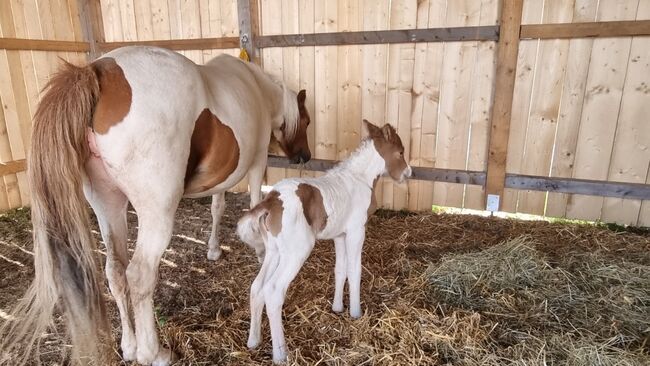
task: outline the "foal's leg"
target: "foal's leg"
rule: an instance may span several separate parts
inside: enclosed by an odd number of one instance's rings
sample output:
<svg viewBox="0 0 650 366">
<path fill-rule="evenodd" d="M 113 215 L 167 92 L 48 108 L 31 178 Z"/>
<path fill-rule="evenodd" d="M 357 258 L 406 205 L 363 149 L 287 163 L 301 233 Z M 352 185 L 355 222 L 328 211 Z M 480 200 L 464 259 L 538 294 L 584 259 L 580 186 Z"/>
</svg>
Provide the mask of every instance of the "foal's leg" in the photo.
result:
<svg viewBox="0 0 650 366">
<path fill-rule="evenodd" d="M 360 303 L 360 286 L 362 265 L 361 260 L 362 249 L 365 237 L 365 227 L 362 226 L 348 231 L 346 236 L 347 270 L 347 276 L 349 289 L 350 305 L 350 316 L 355 319 L 361 317 L 362 313 Z"/>
<path fill-rule="evenodd" d="M 346 271 L 347 261 L 345 239 L 345 235 L 344 235 L 334 238 L 336 259 L 335 268 L 335 287 L 334 298 L 332 304 L 332 310 L 337 313 L 343 311 L 343 295 L 347 269 Z"/>
<path fill-rule="evenodd" d="M 302 238 L 296 238 L 292 241 L 298 245 L 288 245 L 282 248 L 282 246 L 290 243 L 285 240 L 279 244 L 281 252 L 278 265 L 276 269 L 270 277 L 264 284 L 263 290 L 267 313 L 271 330 L 271 334 L 273 349 L 273 362 L 278 363 L 285 362 L 287 355 L 287 351 L 282 322 L 282 308 L 285 300 L 286 292 L 291 281 L 295 278 L 314 245 L 315 239 L 312 237 L 309 241 Z"/>
<path fill-rule="evenodd" d="M 252 349 L 257 347 L 261 341 L 261 328 L 262 316 L 265 298 L 264 300 L 263 286 L 270 276 L 276 269 L 278 265 L 279 255 L 276 249 L 270 248 L 267 255 L 265 256 L 260 270 L 251 287 L 250 294 L 250 307 L 251 315 L 249 335 L 247 346 Z"/>
<path fill-rule="evenodd" d="M 106 174 L 100 161 L 91 160 L 87 166 L 87 172 L 91 180 L 84 185 L 84 193 L 97 217 L 102 237 L 106 247 L 106 264 L 105 268 L 110 290 L 116 302 L 119 312 L 121 323 L 121 340 L 122 358 L 126 361 L 134 360 L 136 356 L 136 341 L 132 323 L 129 313 L 129 303 L 127 295 L 127 281 L 125 271 L 129 262 L 127 247 L 127 222 L 126 217 L 128 200 L 126 196 L 118 189 Z"/>
<path fill-rule="evenodd" d="M 174 215 L 179 199 L 173 204 L 153 207 L 149 206 L 140 209 L 135 207 L 139 217 L 139 228 L 136 248 L 131 261 L 126 271 L 134 313 L 136 329 L 137 349 L 137 361 L 142 364 L 167 365 L 171 362 L 171 351 L 162 347 L 159 343 L 153 309 L 153 294 L 158 276 L 158 269 L 160 260 L 171 239 Z"/>
<path fill-rule="evenodd" d="M 220 222 L 225 209 L 225 192 L 221 192 L 212 196 L 211 212 L 212 216 L 212 228 L 210 237 L 208 243 L 208 249 L 207 258 L 210 260 L 216 261 L 220 256 L 222 252 L 219 244 L 219 232 Z"/>
</svg>

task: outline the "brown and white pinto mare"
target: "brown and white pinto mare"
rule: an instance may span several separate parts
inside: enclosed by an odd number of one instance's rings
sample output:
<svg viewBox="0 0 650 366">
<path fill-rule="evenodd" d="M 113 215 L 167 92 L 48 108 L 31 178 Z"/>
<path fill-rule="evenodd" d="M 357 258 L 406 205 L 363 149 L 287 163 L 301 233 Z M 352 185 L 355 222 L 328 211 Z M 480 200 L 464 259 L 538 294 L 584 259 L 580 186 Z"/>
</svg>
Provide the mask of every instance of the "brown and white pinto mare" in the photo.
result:
<svg viewBox="0 0 650 366">
<path fill-rule="evenodd" d="M 13 358 L 12 363 L 24 362 L 30 349 L 49 324 L 55 303 L 61 298 L 74 346 L 72 350 L 77 361 L 102 365 L 110 362 L 110 332 L 102 296 L 101 279 L 93 252 L 96 248 L 90 232 L 90 221 L 84 197 L 95 211 L 107 251 L 106 274 L 120 313 L 122 333 L 121 346 L 124 360 L 136 360 L 142 364 L 167 365 L 173 355 L 159 343 L 153 309 L 153 296 L 159 262 L 171 239 L 175 211 L 181 198 L 215 195 L 213 207 L 217 223 L 224 206 L 223 192 L 249 174 L 252 207 L 258 203 L 270 137 L 273 132 L 288 157 L 295 161 L 310 160 L 305 131 L 310 119 L 304 106 L 305 92 L 294 93 L 262 72 L 257 66 L 226 55 L 219 56 L 200 67 L 176 52 L 150 47 L 126 47 L 111 52 L 83 68 L 67 64 L 49 82 L 35 116 L 28 173 L 32 192 L 35 259 L 35 280 L 16 310 L 17 322 L 6 322 L 2 332 L 2 352 Z M 130 261 L 128 256 L 126 214 L 129 201 L 137 212 L 139 228 L 135 250 Z M 21 343 L 29 346 L 18 355 L 13 354 Z M 218 244 L 210 249 L 218 252 Z"/>
</svg>

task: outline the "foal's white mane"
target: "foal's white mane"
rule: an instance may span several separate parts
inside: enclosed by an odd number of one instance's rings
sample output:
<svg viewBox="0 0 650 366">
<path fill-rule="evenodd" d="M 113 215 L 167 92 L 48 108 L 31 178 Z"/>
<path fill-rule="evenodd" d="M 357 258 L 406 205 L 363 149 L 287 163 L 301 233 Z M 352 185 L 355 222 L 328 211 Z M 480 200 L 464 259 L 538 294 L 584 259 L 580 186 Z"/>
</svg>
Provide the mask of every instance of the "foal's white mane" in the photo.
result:
<svg viewBox="0 0 650 366">
<path fill-rule="evenodd" d="M 342 176 L 353 176 L 371 187 L 374 179 L 384 171 L 385 163 L 377 151 L 371 138 L 365 138 L 361 140 L 359 147 L 344 160 L 326 172 L 327 175 Z"/>
</svg>

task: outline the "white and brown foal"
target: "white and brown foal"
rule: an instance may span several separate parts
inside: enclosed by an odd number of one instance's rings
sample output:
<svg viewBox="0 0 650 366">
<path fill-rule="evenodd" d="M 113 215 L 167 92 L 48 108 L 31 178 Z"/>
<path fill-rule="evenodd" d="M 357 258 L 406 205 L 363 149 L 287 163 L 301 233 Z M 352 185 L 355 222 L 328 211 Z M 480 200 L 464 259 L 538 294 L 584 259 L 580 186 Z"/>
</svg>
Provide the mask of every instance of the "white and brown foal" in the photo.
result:
<svg viewBox="0 0 650 366">
<path fill-rule="evenodd" d="M 126 47 L 110 52 L 88 65 L 79 67 L 68 64 L 49 81 L 35 116 L 29 166 L 29 175 L 32 192 L 36 278 L 16 313 L 21 320 L 5 327 L 0 342 L 4 351 L 20 343 L 32 345 L 48 324 L 57 299 L 62 299 L 74 345 L 73 351 L 78 359 L 104 364 L 111 345 L 102 296 L 102 279 L 93 255 L 95 245 L 90 232 L 90 223 L 85 201 L 89 201 L 97 217 L 107 254 L 106 275 L 120 314 L 122 331 L 121 346 L 124 360 L 136 360 L 142 364 L 168 365 L 172 354 L 159 344 L 153 309 L 153 294 L 160 260 L 171 239 L 175 212 L 181 197 L 216 196 L 214 205 L 216 228 L 223 209 L 223 193 L 248 174 L 253 205 L 260 201 L 260 188 L 266 165 L 269 141 L 272 132 L 293 161 L 310 160 L 305 131 L 310 119 L 304 106 L 305 92 L 296 93 L 270 78 L 257 66 L 226 55 L 219 56 L 201 67 L 178 53 L 154 47 Z M 139 226 L 135 250 L 131 259 L 127 250 L 127 205 L 130 201 L 137 213 Z M 220 254 L 214 228 L 208 255 L 214 259 Z"/>
<path fill-rule="evenodd" d="M 252 285 L 250 296 L 251 320 L 248 346 L 252 349 L 261 342 L 261 317 L 265 304 L 270 325 L 273 348 L 273 361 L 277 363 L 286 360 L 286 347 L 281 317 L 286 290 L 313 249 L 316 239 L 334 239 L 336 253 L 335 276 L 335 290 L 332 308 L 334 312 L 343 312 L 343 288 L 347 277 L 350 300 L 350 315 L 355 319 L 362 315 L 360 302 L 361 254 L 365 236 L 365 226 L 369 212 L 374 204 L 373 184 L 379 176 L 386 172 L 395 180 L 401 182 L 411 174 L 411 169 L 404 159 L 404 150 L 401 140 L 393 127 L 387 124 L 380 128 L 364 120 L 368 136 L 348 159 L 318 178 L 290 178 L 277 183 L 263 201 L 251 210 L 239 221 L 237 231 L 241 239 L 255 249 L 260 259 L 263 255 L 263 262 L 259 273 Z"/>
</svg>

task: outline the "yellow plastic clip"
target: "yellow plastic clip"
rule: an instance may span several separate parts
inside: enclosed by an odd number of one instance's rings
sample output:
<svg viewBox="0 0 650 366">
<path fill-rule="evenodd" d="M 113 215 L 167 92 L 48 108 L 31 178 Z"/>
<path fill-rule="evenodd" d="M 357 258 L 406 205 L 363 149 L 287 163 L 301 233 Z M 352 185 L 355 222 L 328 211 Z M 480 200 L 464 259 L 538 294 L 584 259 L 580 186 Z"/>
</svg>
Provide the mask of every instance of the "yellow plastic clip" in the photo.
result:
<svg viewBox="0 0 650 366">
<path fill-rule="evenodd" d="M 248 62 L 250 62 L 250 58 L 245 48 L 241 48 L 239 56 L 239 58 Z"/>
</svg>

